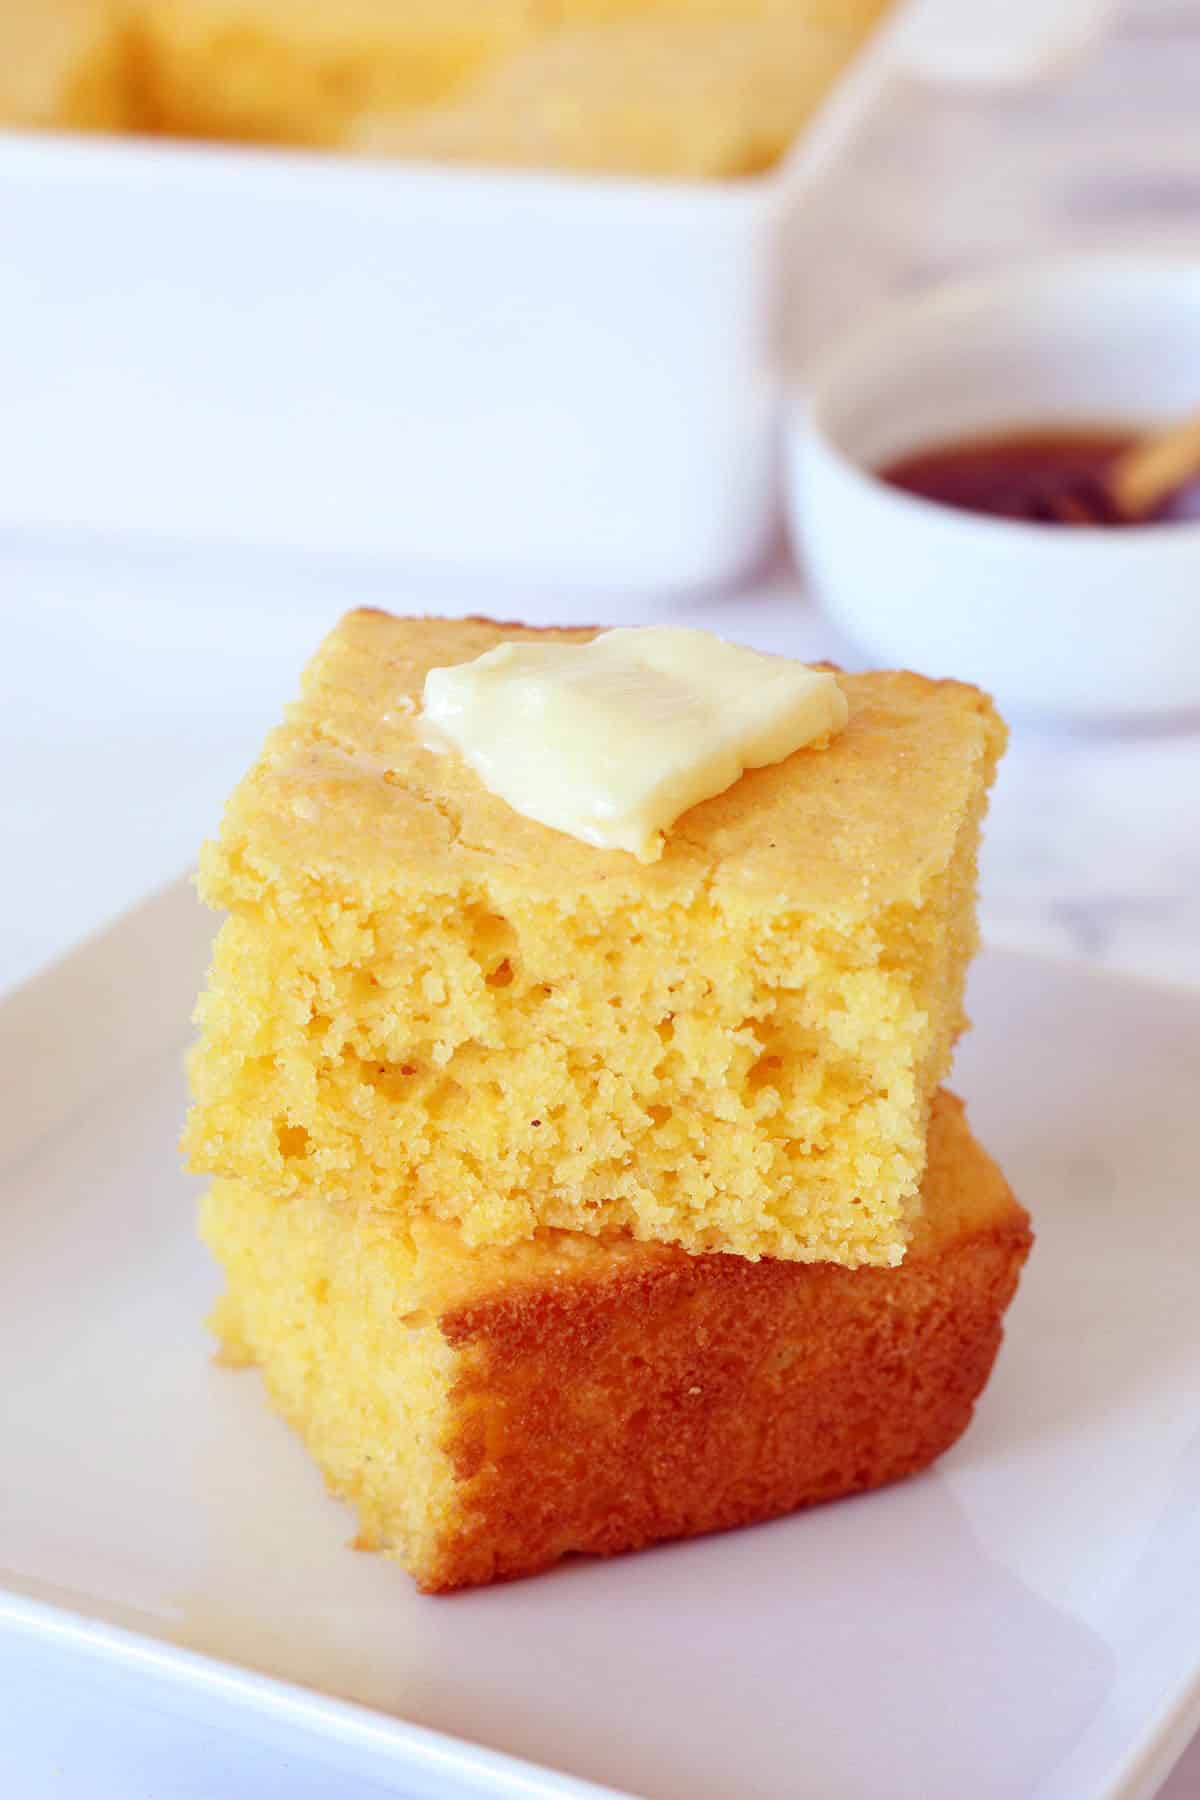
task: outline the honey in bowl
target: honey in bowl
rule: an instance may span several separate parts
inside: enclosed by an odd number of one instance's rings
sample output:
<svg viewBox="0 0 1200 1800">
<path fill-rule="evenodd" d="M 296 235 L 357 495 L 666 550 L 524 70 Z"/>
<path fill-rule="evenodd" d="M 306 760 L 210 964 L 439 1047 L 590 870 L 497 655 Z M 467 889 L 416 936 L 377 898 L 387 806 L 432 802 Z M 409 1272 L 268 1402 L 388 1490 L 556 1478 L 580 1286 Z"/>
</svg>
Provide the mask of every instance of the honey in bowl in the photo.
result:
<svg viewBox="0 0 1200 1800">
<path fill-rule="evenodd" d="M 1001 518 L 1054 525 L 1086 524 L 1112 528 L 1133 525 L 1200 521 L 1200 475 L 1185 481 L 1137 520 L 1123 517 L 1109 499 L 1103 478 L 1116 459 L 1142 437 L 1141 427 L 1082 424 L 1037 428 L 944 443 L 904 455 L 877 470 L 881 479 L 898 489 L 956 509 Z"/>
</svg>

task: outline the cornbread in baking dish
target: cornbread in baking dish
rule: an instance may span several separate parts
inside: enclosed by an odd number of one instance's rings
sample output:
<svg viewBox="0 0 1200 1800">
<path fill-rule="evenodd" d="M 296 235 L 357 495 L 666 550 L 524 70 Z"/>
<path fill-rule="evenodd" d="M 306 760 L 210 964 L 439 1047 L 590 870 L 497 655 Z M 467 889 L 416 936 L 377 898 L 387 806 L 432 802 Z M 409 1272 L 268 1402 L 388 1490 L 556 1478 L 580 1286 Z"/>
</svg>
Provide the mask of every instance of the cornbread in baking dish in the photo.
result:
<svg viewBox="0 0 1200 1800">
<path fill-rule="evenodd" d="M 443 99 L 498 55 L 510 50 L 537 27 L 537 0 L 314 0 L 136 0 L 148 112 L 154 125 L 176 135 L 319 147 L 340 145 L 355 114 L 378 109 L 402 113 Z"/>
<path fill-rule="evenodd" d="M 276 1202 L 236 1183 L 217 1182 L 204 1204 L 203 1231 L 229 1282 L 213 1321 L 228 1361 L 258 1364 L 277 1408 L 304 1437 L 332 1489 L 358 1506 L 362 1545 L 402 1560 L 423 1590 L 447 1589 L 532 1573 L 575 1551 L 607 1554 L 743 1524 L 889 1482 L 925 1467 L 961 1435 L 1001 1341 L 1001 1323 L 1031 1241 L 1028 1221 L 993 1164 L 970 1136 L 957 1101 L 941 1095 L 933 1110 L 924 1210 L 904 1266 L 896 1270 L 849 1270 L 687 1253 L 626 1240 L 547 1231 L 511 1250 L 469 1251 L 456 1229 L 302 1195 Z"/>
<path fill-rule="evenodd" d="M 554 32 L 497 63 L 449 104 L 396 118 L 364 116 L 351 134 L 351 146 L 367 155 L 689 178 L 731 178 L 758 173 L 778 161 L 857 48 L 859 33 L 843 28 L 800 28 L 786 15 L 756 22 L 652 17 Z"/>
<path fill-rule="evenodd" d="M 138 122 L 127 18 L 117 0 L 9 0 L 0 10 L 0 122 L 38 128 L 59 127 L 72 130 L 132 130 Z"/>
<path fill-rule="evenodd" d="M 373 153 L 644 174 L 722 177 L 751 173 L 776 161 L 882 10 L 884 0 L 337 0 L 14 0 L 0 11 L 0 124 L 106 130 L 317 148 L 357 147 Z"/>
<path fill-rule="evenodd" d="M 755 771 L 677 820 L 658 863 L 591 847 L 512 812 L 458 757 L 428 748 L 417 715 L 426 673 L 530 633 L 484 620 L 403 619 L 364 610 L 342 620 L 306 670 L 300 697 L 228 804 L 219 838 L 201 853 L 201 893 L 227 911 L 200 1011 L 187 1148 L 195 1169 L 242 1181 L 268 1199 L 300 1195 L 455 1220 L 469 1244 L 516 1242 L 547 1226 L 761 1256 L 892 1266 L 901 1261 L 916 1211 L 928 1108 L 962 1024 L 963 973 L 974 944 L 975 847 L 1004 728 L 986 697 L 972 687 L 895 672 L 842 677 L 850 720 L 832 742 Z M 544 634 L 583 642 L 591 632 Z"/>
<path fill-rule="evenodd" d="M 661 20 L 719 20 L 730 22 L 786 21 L 801 28 L 828 27 L 863 33 L 889 9 L 895 0 L 546 0 L 545 12 L 559 26 L 618 22 L 634 18 L 653 18 Z"/>
</svg>

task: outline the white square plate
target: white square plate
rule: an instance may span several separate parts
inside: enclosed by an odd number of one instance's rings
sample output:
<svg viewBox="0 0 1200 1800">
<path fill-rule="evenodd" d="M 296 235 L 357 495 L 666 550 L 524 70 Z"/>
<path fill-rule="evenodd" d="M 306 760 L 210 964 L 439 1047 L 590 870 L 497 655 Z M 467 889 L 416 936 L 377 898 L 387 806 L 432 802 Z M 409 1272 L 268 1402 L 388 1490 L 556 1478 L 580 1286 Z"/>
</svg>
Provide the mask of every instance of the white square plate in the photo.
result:
<svg viewBox="0 0 1200 1800">
<path fill-rule="evenodd" d="M 1200 999 L 1012 954 L 985 954 L 973 984 L 974 1031 L 957 1075 L 978 1129 L 1034 1213 L 1039 1237 L 993 1382 L 967 1437 L 932 1473 L 891 1490 L 768 1526 L 606 1563 L 579 1560 L 541 1579 L 442 1600 L 420 1599 L 398 1567 L 345 1550 L 353 1524 L 263 1402 L 257 1379 L 215 1369 L 200 1320 L 218 1284 L 191 1231 L 196 1188 L 176 1163 L 188 1008 L 203 971 L 209 927 L 182 886 L 156 899 L 0 1006 L 0 1233 L 3 1430 L 0 1434 L 0 1617 L 12 1627 L 65 1638 L 218 1701 L 257 1707 L 265 1733 L 298 1723 L 326 1734 L 326 1747 L 408 1794 L 585 1795 L 591 1782 L 660 1800 L 801 1796 L 808 1800 L 1143 1800 L 1200 1722 L 1200 1106 Z"/>
</svg>

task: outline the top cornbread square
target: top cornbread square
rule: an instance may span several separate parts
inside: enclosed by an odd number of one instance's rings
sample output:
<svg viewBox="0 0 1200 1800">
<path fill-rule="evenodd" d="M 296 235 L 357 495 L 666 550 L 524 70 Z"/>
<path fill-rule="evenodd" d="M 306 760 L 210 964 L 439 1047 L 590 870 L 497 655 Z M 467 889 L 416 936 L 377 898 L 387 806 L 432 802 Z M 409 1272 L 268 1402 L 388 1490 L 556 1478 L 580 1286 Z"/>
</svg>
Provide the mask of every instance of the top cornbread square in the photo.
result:
<svg viewBox="0 0 1200 1800">
<path fill-rule="evenodd" d="M 677 821 L 656 864 L 593 848 L 513 813 L 457 758 L 425 747 L 417 714 L 426 673 L 530 633 L 519 626 L 356 613 L 336 627 L 305 672 L 302 696 L 229 802 L 219 839 L 201 854 L 202 894 L 231 913 L 219 936 L 191 1068 L 195 1103 L 186 1140 L 194 1166 L 281 1196 L 298 1191 L 460 1220 L 467 1242 L 513 1242 L 546 1225 L 600 1233 L 615 1228 L 697 1250 L 887 1266 L 903 1258 L 924 1163 L 927 1111 L 962 1024 L 962 981 L 974 941 L 974 875 L 979 824 L 1005 731 L 986 697 L 971 687 L 895 672 L 842 677 L 850 723 L 831 744 L 752 773 Z M 538 634 L 585 641 L 590 631 Z"/>
</svg>

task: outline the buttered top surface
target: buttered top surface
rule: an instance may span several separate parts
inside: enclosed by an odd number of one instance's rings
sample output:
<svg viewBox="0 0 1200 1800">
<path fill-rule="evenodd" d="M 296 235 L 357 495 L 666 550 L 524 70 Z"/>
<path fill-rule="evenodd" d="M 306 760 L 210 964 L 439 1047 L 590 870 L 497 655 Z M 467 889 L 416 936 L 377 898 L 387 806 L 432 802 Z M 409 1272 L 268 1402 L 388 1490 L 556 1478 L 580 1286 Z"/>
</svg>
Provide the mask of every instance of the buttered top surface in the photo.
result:
<svg viewBox="0 0 1200 1800">
<path fill-rule="evenodd" d="M 1004 728 L 986 695 L 964 684 L 895 671 L 841 676 L 848 723 L 827 746 L 805 748 L 767 767 L 747 771 L 724 792 L 693 807 L 675 822 L 660 860 L 644 866 L 622 851 L 596 848 L 516 813 L 460 758 L 428 746 L 419 712 L 429 670 L 468 661 L 506 641 L 589 641 L 595 630 L 543 631 L 481 619 L 402 618 L 364 609 L 347 615 L 322 644 L 303 675 L 302 692 L 227 806 L 218 847 L 201 864 L 205 895 L 218 906 L 250 902 L 266 885 L 285 903 L 317 884 L 338 886 L 375 903 L 414 889 L 452 893 L 476 883 L 497 895 L 531 891 L 567 907 L 584 895 L 599 911 L 631 904 L 687 904 L 702 894 L 728 907 L 742 902 L 767 912 L 803 910 L 850 921 L 894 903 L 920 904 L 927 881 L 945 867 L 966 814 L 977 805 L 1004 740 Z"/>
<path fill-rule="evenodd" d="M 425 682 L 423 716 L 434 733 L 442 733 L 448 753 L 463 757 L 490 790 L 523 815 L 600 848 L 622 849 L 649 863 L 661 856 L 666 833 L 681 814 L 731 786 L 746 770 L 776 763 L 808 744 L 824 743 L 845 724 L 848 708 L 834 675 L 790 659 L 763 655 L 702 630 L 665 625 L 607 631 L 582 644 L 528 640 L 501 644 L 474 660 L 431 671 Z"/>
</svg>

